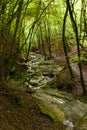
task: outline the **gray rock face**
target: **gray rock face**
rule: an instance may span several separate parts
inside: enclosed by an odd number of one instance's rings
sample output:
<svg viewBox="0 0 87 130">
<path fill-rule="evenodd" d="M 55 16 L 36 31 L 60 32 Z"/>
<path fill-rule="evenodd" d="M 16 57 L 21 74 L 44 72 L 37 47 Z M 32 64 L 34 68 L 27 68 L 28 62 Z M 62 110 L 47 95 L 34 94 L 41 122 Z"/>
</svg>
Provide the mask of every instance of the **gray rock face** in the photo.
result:
<svg viewBox="0 0 87 130">
<path fill-rule="evenodd" d="M 66 93 L 51 89 L 49 90 L 50 89 L 46 90 L 48 89 L 44 90 L 43 89 L 38 91 L 33 95 L 42 101 L 45 105 L 47 107 L 51 108 L 51 109 L 55 114 L 57 116 L 58 120 L 62 121 L 63 123 L 68 121 L 69 124 L 66 124 L 66 129 L 69 130 L 74 130 L 75 126 L 77 129 L 75 130 L 83 130 L 84 127 L 84 130 L 87 130 L 87 104 L 75 99 L 74 98 L 70 96 Z"/>
</svg>

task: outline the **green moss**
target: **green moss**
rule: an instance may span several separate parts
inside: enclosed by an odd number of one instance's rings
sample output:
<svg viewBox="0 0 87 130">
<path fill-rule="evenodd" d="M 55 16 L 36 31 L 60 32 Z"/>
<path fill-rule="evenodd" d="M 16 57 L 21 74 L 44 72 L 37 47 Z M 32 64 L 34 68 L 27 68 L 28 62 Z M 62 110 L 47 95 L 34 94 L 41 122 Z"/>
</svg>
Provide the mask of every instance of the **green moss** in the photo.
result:
<svg viewBox="0 0 87 130">
<path fill-rule="evenodd" d="M 42 62 L 38 64 L 40 65 L 55 65 L 55 62 L 47 60 L 46 61 L 42 61 Z"/>
<path fill-rule="evenodd" d="M 40 103 L 37 104 L 40 109 L 41 112 L 47 116 L 54 121 L 56 121 L 56 116 L 55 115 L 50 108 L 48 108 L 44 105 Z"/>
</svg>

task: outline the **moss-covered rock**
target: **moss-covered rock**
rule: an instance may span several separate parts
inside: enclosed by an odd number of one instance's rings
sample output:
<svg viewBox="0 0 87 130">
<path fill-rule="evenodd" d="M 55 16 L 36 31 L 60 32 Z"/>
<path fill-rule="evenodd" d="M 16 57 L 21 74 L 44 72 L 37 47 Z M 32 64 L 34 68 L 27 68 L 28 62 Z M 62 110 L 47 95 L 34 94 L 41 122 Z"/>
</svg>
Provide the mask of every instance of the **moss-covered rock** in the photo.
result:
<svg viewBox="0 0 87 130">
<path fill-rule="evenodd" d="M 56 121 L 57 117 L 56 119 L 56 116 L 50 108 L 40 103 L 37 104 L 43 114 L 44 114 L 54 121 Z"/>
</svg>

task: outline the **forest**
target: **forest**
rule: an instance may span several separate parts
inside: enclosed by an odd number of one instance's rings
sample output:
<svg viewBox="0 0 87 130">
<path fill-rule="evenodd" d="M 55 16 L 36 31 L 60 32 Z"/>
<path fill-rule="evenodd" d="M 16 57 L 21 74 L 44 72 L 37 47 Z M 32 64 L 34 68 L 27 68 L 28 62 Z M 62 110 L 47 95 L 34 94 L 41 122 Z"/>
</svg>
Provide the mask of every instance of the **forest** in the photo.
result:
<svg viewBox="0 0 87 130">
<path fill-rule="evenodd" d="M 87 130 L 87 0 L 0 0 L 0 130 Z"/>
</svg>

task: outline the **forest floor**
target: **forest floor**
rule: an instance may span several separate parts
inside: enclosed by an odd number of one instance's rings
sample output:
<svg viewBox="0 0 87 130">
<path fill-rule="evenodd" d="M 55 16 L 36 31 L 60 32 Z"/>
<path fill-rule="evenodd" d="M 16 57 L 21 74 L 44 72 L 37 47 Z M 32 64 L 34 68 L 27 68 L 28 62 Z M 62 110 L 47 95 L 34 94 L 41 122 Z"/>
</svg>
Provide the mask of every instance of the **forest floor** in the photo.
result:
<svg viewBox="0 0 87 130">
<path fill-rule="evenodd" d="M 39 108 L 37 104 L 38 104 L 39 100 L 33 97 L 31 93 L 27 93 L 26 91 L 15 90 L 17 91 L 11 90 L 6 88 L 1 85 L 0 86 L 0 130 L 63 130 L 63 127 L 60 121 L 55 122 L 47 116 L 43 114 L 42 113 Z M 64 57 L 59 56 L 55 56 L 54 59 L 59 61 L 63 61 L 65 60 Z M 75 53 L 76 49 L 74 49 L 73 53 L 71 50 L 70 56 L 72 56 L 74 52 Z"/>
<path fill-rule="evenodd" d="M 39 100 L 33 97 L 32 96 L 32 95 L 26 92 L 22 91 L 16 91 L 16 93 L 11 90 L 6 90 L 8 89 L 1 90 L 1 87 L 0 89 L 0 130 L 62 130 L 62 126 L 60 122 L 53 122 L 52 119 L 51 119 L 45 115 L 41 113 L 41 112 L 37 104 L 39 101 Z"/>
</svg>

